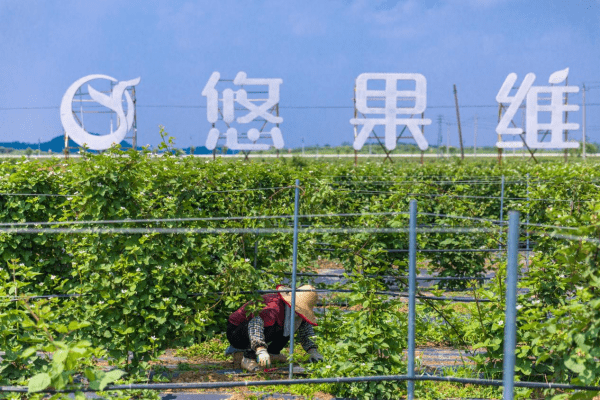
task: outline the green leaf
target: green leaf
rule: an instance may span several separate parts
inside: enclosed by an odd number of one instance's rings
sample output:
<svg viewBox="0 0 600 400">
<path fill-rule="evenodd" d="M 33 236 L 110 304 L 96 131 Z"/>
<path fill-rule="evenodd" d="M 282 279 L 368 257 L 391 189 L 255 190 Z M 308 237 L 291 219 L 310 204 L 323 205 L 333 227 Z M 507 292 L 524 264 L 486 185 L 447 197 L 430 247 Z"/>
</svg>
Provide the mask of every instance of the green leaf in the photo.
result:
<svg viewBox="0 0 600 400">
<path fill-rule="evenodd" d="M 63 364 L 67 357 L 69 352 L 68 350 L 60 349 L 56 351 L 55 351 L 53 355 L 52 363 L 55 365 Z"/>
<path fill-rule="evenodd" d="M 594 391 L 580 391 L 582 392 L 577 392 L 572 394 L 569 398 L 571 400 L 593 400 L 598 393 Z"/>
<path fill-rule="evenodd" d="M 84 356 L 89 352 L 89 348 L 75 347 L 74 347 L 70 349 L 72 354 L 73 353 L 76 354 L 75 358 L 82 357 L 80 356 Z"/>
<path fill-rule="evenodd" d="M 31 347 L 22 352 L 20 357 L 23 359 L 27 359 L 28 358 L 32 355 L 36 353 L 37 349 L 35 347 Z"/>
<path fill-rule="evenodd" d="M 56 390 L 64 389 L 66 385 L 68 382 L 69 375 L 67 372 L 63 372 L 59 374 L 52 380 L 52 385 Z"/>
<path fill-rule="evenodd" d="M 51 383 L 51 379 L 48 373 L 40 373 L 35 375 L 29 380 L 28 387 L 28 393 L 40 392 L 48 387 Z"/>
<path fill-rule="evenodd" d="M 80 321 L 82 322 L 76 321 L 71 321 L 68 326 L 68 330 L 70 331 L 74 331 L 91 325 L 88 321 Z"/>
<path fill-rule="evenodd" d="M 73 347 L 89 347 L 93 344 L 87 340 L 81 340 L 77 342 Z"/>
<path fill-rule="evenodd" d="M 585 369 L 585 365 L 583 363 L 579 363 L 571 357 L 564 361 L 565 366 L 574 372 L 578 374 L 579 374 L 583 373 Z"/>
<path fill-rule="evenodd" d="M 94 370 L 90 368 L 86 368 L 84 371 L 84 374 L 85 376 L 90 382 L 95 380 L 96 379 L 96 375 Z"/>
<path fill-rule="evenodd" d="M 91 381 L 89 385 L 90 389 L 96 390 L 100 390 L 100 383 L 106 374 L 104 371 L 98 370 L 93 372 L 95 372 L 95 380 Z"/>
<path fill-rule="evenodd" d="M 113 370 L 108 372 L 107 372 L 100 382 L 99 386 L 99 390 L 103 390 L 108 384 L 113 382 L 119 379 L 124 375 L 126 374 L 126 372 L 119 370 Z"/>
</svg>

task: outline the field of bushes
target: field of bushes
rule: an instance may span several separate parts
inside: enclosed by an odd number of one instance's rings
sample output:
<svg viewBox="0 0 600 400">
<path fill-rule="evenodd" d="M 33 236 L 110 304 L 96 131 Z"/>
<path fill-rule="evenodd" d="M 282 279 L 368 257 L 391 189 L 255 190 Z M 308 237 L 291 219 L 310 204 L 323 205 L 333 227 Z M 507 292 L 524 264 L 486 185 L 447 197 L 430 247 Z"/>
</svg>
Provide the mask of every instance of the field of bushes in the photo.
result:
<svg viewBox="0 0 600 400">
<path fill-rule="evenodd" d="M 516 375 L 519 380 L 597 385 L 600 381 L 600 276 L 598 266 L 600 167 L 595 164 L 548 162 L 538 164 L 516 161 L 499 166 L 494 160 L 461 164 L 459 160 L 429 163 L 362 161 L 356 166 L 348 162 L 311 162 L 298 158 L 248 162 L 199 159 L 113 149 L 100 155 L 89 154 L 80 159 L 14 160 L 0 162 L 0 350 L 5 352 L 0 363 L 0 385 L 30 385 L 31 389 L 69 387 L 79 375 L 99 389 L 116 380 L 144 381 L 151 360 L 167 348 L 186 347 L 210 340 L 225 330 L 227 316 L 245 302 L 259 297 L 248 292 L 272 289 L 291 273 L 294 180 L 300 179 L 300 223 L 303 228 L 349 228 L 340 232 L 314 231 L 299 234 L 298 266 L 303 271 L 312 271 L 320 260 L 331 260 L 347 272 L 347 310 L 332 307 L 316 329 L 325 362 L 310 368 L 311 377 L 406 374 L 406 307 L 401 297 L 378 296 L 375 291 L 405 290 L 406 280 L 398 277 L 393 286 L 378 276 L 406 276 L 408 254 L 387 249 L 408 249 L 408 201 L 418 199 L 418 246 L 422 249 L 504 249 L 505 226 L 497 222 L 511 210 L 521 211 L 521 242 L 530 241 L 530 257 L 521 256 Z M 417 255 L 421 272 L 443 276 L 476 277 L 493 274 L 493 280 L 448 281 L 423 294 L 443 296 L 447 291 L 488 301 L 465 303 L 423 300 L 418 307 L 417 343 L 487 350 L 474 356 L 475 367 L 457 371 L 464 376 L 501 379 L 503 343 L 505 253 L 499 252 L 424 252 Z M 337 395 L 362 398 L 396 398 L 406 390 L 401 382 L 318 387 Z M 473 395 L 500 396 L 498 388 L 446 388 L 445 395 Z M 419 398 L 436 398 L 437 383 L 416 383 Z M 520 398 L 574 395 L 558 391 L 546 392 L 518 389 Z M 94 364 L 101 356 L 120 369 L 105 373 Z M 398 228 L 398 233 L 371 232 L 360 228 Z M 53 362 L 35 351 L 54 352 Z M 505 181 L 502 212 L 500 199 L 502 175 Z M 149 399 L 156 395 L 140 391 L 134 395 Z M 592 398 L 594 393 L 578 393 L 576 398 Z M 145 231 L 118 231 L 125 228 L 149 228 Z M 69 295 L 63 297 L 31 298 L 31 296 Z M 185 234 L 172 228 L 190 228 Z"/>
</svg>

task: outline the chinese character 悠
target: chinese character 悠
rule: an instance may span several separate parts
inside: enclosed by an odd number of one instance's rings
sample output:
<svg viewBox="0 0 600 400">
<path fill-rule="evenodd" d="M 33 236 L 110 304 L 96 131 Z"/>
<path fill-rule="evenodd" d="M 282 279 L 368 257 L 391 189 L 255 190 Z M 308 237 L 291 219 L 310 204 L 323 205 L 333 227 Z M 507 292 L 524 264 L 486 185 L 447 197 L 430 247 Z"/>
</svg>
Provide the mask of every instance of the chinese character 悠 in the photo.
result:
<svg viewBox="0 0 600 400">
<path fill-rule="evenodd" d="M 365 118 L 351 118 L 350 123 L 354 125 L 363 125 L 354 142 L 354 149 L 360 150 L 376 125 L 385 125 L 385 147 L 390 151 L 395 149 L 397 140 L 397 125 L 406 125 L 421 150 L 427 150 L 428 144 L 419 127 L 431 124 L 431 119 L 411 118 L 415 115 L 423 113 L 426 108 L 426 80 L 423 75 L 415 73 L 363 73 L 356 78 L 356 108 Z M 385 88 L 381 90 L 367 89 L 367 83 L 373 80 L 385 80 Z M 398 90 L 398 81 L 413 81 L 415 85 L 415 90 Z M 398 100 L 414 100 L 414 107 L 398 107 Z M 383 107 L 368 107 L 368 101 L 383 101 Z M 371 118 L 367 117 L 368 114 L 377 114 L 381 116 Z M 407 118 L 397 118 L 400 116 L 411 116 Z"/>
<path fill-rule="evenodd" d="M 550 76 L 549 81 L 552 86 L 533 86 L 536 76 L 532 73 L 527 74 L 514 96 L 509 94 L 518 77 L 514 72 L 508 75 L 497 95 L 496 99 L 498 103 L 509 104 L 496 129 L 497 135 L 522 135 L 523 129 L 516 127 L 508 127 L 526 96 L 526 125 L 525 142 L 529 148 L 552 148 L 559 149 L 580 147 L 578 142 L 568 142 L 563 139 L 563 131 L 579 129 L 579 124 L 565 122 L 565 113 L 571 111 L 578 111 L 580 106 L 564 104 L 564 98 L 567 93 L 578 93 L 579 87 L 575 86 L 554 86 L 565 81 L 568 75 L 568 69 L 555 72 Z M 523 140 L 520 141 L 500 141 L 495 145 L 500 148 L 523 148 Z M 550 123 L 539 123 L 539 112 L 549 112 Z M 550 142 L 540 141 L 538 136 L 540 132 L 545 134 L 550 133 Z M 539 98 L 542 93 L 550 96 L 546 98 Z M 540 104 L 539 100 L 549 102 L 549 104 Z"/>
<path fill-rule="evenodd" d="M 238 90 L 227 89 L 223 90 L 221 100 L 216 87 L 221 75 L 217 72 L 213 72 L 202 92 L 203 96 L 207 97 L 207 120 L 214 126 L 210 130 L 206 142 L 206 147 L 211 150 L 215 148 L 220 135 L 219 129 L 215 127 L 215 123 L 219 120 L 219 113 L 227 127 L 226 134 L 226 146 L 233 150 L 268 150 L 271 145 L 256 143 L 261 136 L 261 131 L 255 128 L 247 130 L 247 138 L 253 143 L 238 143 L 238 130 L 229 125 L 234 121 L 240 124 L 247 124 L 261 117 L 264 125 L 268 122 L 278 124 L 269 131 L 270 135 L 273 141 L 273 146 L 278 149 L 282 149 L 284 144 L 281 131 L 277 125 L 283 121 L 281 117 L 270 113 L 279 101 L 279 87 L 282 83 L 282 79 L 248 79 L 245 72 L 239 72 L 233 81 L 234 85 L 243 86 Z M 245 85 L 253 85 L 267 86 L 267 99 L 254 99 L 248 98 L 248 94 L 243 87 Z M 249 111 L 246 115 L 234 118 L 236 103 L 244 107 Z M 219 108 L 219 101 L 223 103 Z M 263 104 L 254 104 L 258 101 Z"/>
</svg>

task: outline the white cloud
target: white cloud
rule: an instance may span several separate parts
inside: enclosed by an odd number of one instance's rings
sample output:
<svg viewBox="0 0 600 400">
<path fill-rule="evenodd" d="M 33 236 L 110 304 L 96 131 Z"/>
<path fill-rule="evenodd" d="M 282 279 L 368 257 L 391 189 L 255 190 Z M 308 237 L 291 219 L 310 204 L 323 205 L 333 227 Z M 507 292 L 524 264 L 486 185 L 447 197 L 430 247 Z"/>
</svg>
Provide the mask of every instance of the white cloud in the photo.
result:
<svg viewBox="0 0 600 400">
<path fill-rule="evenodd" d="M 507 3 L 511 1 L 512 0 L 468 0 L 468 1 L 472 6 L 479 7 L 493 7 L 498 5 L 502 3 Z"/>
<path fill-rule="evenodd" d="M 185 49 L 189 49 L 194 47 L 194 42 L 199 41 L 206 40 L 206 36 L 199 35 L 199 31 L 204 30 L 207 24 L 212 19 L 206 18 L 206 7 L 203 7 L 199 4 L 188 2 L 182 4 L 173 2 L 163 3 L 157 9 L 158 20 L 157 28 L 171 34 L 178 48 Z M 218 33 L 215 30 L 214 34 Z"/>
<path fill-rule="evenodd" d="M 313 13 L 295 13 L 289 16 L 289 22 L 291 26 L 292 33 L 298 36 L 310 36 L 324 34 L 326 31 L 326 25 L 325 21 Z"/>
</svg>

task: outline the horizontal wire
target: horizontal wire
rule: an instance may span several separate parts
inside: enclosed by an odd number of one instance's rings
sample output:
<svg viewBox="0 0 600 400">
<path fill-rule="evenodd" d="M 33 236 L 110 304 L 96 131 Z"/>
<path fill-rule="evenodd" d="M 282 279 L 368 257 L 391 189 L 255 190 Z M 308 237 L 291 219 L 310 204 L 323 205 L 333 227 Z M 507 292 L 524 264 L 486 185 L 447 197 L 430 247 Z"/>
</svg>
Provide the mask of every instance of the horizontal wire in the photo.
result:
<svg viewBox="0 0 600 400">
<path fill-rule="evenodd" d="M 364 184 L 368 185 L 375 184 L 386 185 L 409 184 L 415 184 L 419 183 L 426 184 L 501 184 L 501 181 L 333 181 L 332 184 Z M 507 183 L 505 180 L 505 184 Z"/>
<path fill-rule="evenodd" d="M 425 197 L 423 196 L 438 197 L 460 198 L 479 199 L 492 199 L 499 200 L 503 198 L 499 196 L 475 196 L 461 195 L 439 194 L 417 193 L 408 193 L 389 191 L 361 190 L 331 188 L 337 191 L 344 191 L 356 193 L 377 194 L 401 194 L 407 196 L 418 196 Z M 581 203 L 586 202 L 595 203 L 600 202 L 600 200 L 574 200 L 552 199 L 523 198 L 517 197 L 504 197 L 504 201 L 537 201 L 560 202 L 568 202 Z"/>
<path fill-rule="evenodd" d="M 561 234 L 551 232 L 529 231 L 530 233 L 542 236 L 559 239 L 563 239 L 571 241 L 580 241 L 578 240 L 584 241 L 598 245 L 600 245 L 600 239 L 587 236 L 581 236 Z"/>
<path fill-rule="evenodd" d="M 510 200 L 517 201 L 515 200 L 524 201 L 540 201 L 557 202 L 561 202 L 582 203 L 595 203 L 600 202 L 600 200 L 576 200 L 570 199 L 572 200 L 566 199 L 546 199 L 528 198 L 518 197 L 506 198 L 505 196 L 505 200 Z"/>
<path fill-rule="evenodd" d="M 488 185 L 498 185 L 502 183 L 500 179 L 496 180 L 481 180 L 447 181 L 430 181 L 424 180 L 402 181 L 396 181 L 392 180 L 388 181 L 334 181 L 330 183 L 338 184 L 376 184 L 385 185 L 408 184 L 448 184 L 473 185 L 477 184 Z M 526 184 L 527 180 L 505 180 L 504 184 Z M 552 182 L 551 180 L 537 180 L 535 181 L 529 181 L 529 184 Z M 591 181 L 583 181 L 583 183 Z"/>
<path fill-rule="evenodd" d="M 461 195 L 439 194 L 417 193 L 408 193 L 407 196 L 420 196 L 441 197 L 462 198 L 485 199 L 501 199 L 501 196 L 471 196 Z M 579 200 L 557 199 L 543 199 L 514 197 L 504 197 L 504 200 L 523 201 L 538 201 L 561 202 L 567 202 L 582 203 L 586 202 L 595 203 L 600 202 L 600 200 Z M 79 197 L 86 196 L 83 194 L 47 194 L 25 193 L 0 193 L 0 195 L 7 196 L 21 196 L 44 197 Z M 214 191 L 207 191 L 201 193 L 203 194 L 227 193 L 251 191 L 278 190 L 289 188 L 293 188 L 293 186 L 288 187 L 259 188 L 255 189 L 241 189 Z M 357 190 L 334 188 L 334 190 L 341 191 L 351 191 L 356 193 L 377 194 L 403 194 L 402 192 L 390 191 L 362 190 Z"/>
<path fill-rule="evenodd" d="M 401 194 L 407 196 L 418 196 L 425 197 L 423 196 L 436 197 L 463 198 L 476 199 L 492 199 L 499 200 L 502 198 L 499 196 L 472 196 L 460 195 L 438 194 L 416 193 L 407 193 L 388 191 L 361 190 L 356 190 L 334 189 L 340 191 L 346 191 L 355 193 L 376 194 L 391 194 L 389 195 L 397 194 Z M 504 198 L 504 200 L 508 200 L 508 198 Z"/>
<path fill-rule="evenodd" d="M 520 225 L 538 227 L 553 229 L 572 230 L 578 230 L 582 228 L 580 227 L 575 227 L 557 226 L 541 224 L 525 222 L 520 222 Z M 591 225 L 587 226 L 590 227 Z"/>
<path fill-rule="evenodd" d="M 384 176 L 380 175 L 322 175 L 322 177 L 337 178 L 380 178 Z M 410 175 L 402 175 L 397 178 L 409 178 L 413 179 L 420 178 L 426 179 L 431 178 L 448 179 L 448 175 L 418 175 L 414 176 Z M 501 175 L 495 176 L 497 175 L 459 175 L 463 178 L 482 178 L 489 179 L 500 178 Z"/>
<path fill-rule="evenodd" d="M 417 276 L 415 280 L 421 280 L 425 281 L 438 280 L 444 281 L 457 280 L 489 280 L 494 278 L 488 277 L 455 277 Z M 325 277 L 346 278 L 346 275 L 334 274 L 327 274 L 305 273 L 296 273 L 297 276 L 320 277 Z M 395 279 L 409 279 L 409 276 L 405 275 L 394 276 L 392 275 L 366 275 L 370 278 Z M 292 275 L 292 272 L 284 272 L 285 275 Z"/>
<path fill-rule="evenodd" d="M 155 233 L 164 234 L 290 234 L 294 232 L 293 228 L 83 228 L 79 229 L 61 228 L 0 228 L 0 233 L 9 234 L 151 234 Z M 396 234 L 409 232 L 408 228 L 331 228 L 322 227 L 318 228 L 300 228 L 298 233 L 333 234 L 360 233 L 387 233 Z M 417 228 L 416 233 L 497 233 L 500 228 Z M 532 233 L 570 240 L 582 240 L 594 243 L 600 244 L 600 240 L 586 236 L 566 235 L 545 232 L 529 231 Z"/>
<path fill-rule="evenodd" d="M 294 188 L 294 186 L 288 186 L 284 187 L 279 187 L 259 188 L 237 189 L 226 190 L 210 191 L 203 191 L 202 194 L 224 193 L 235 192 L 253 191 L 274 190 L 279 190 L 289 188 Z M 67 197 L 79 197 L 86 196 L 83 194 L 47 194 L 25 193 L 0 193 L 0 195 L 11 196 L 31 196 L 42 197 L 46 196 Z M 194 189 L 190 189 L 189 191 L 194 191 Z"/>
<path fill-rule="evenodd" d="M 506 249 L 500 249 L 502 248 L 498 249 L 416 249 L 416 252 L 421 253 L 459 253 L 463 252 L 467 253 L 488 252 L 506 252 Z M 410 249 L 371 249 L 371 251 L 382 251 L 388 253 L 408 253 Z M 345 252 L 356 252 L 352 249 L 323 248 L 317 248 L 314 250 L 334 252 L 336 251 Z M 519 252 L 533 252 L 533 250 L 523 249 L 519 249 Z"/>
<path fill-rule="evenodd" d="M 355 109 L 355 106 L 351 105 L 287 105 L 278 105 L 280 109 Z M 170 105 L 166 104 L 152 105 L 137 104 L 136 107 L 141 108 L 166 108 L 199 109 L 206 109 L 207 105 L 182 105 L 178 104 Z M 59 109 L 59 106 L 23 106 L 21 107 L 0 107 L 0 111 L 25 110 L 36 110 Z M 461 105 L 460 108 L 498 108 L 500 105 L 493 105 Z M 428 105 L 427 109 L 454 109 L 456 105 Z M 586 103 L 586 106 L 599 106 L 600 103 Z M 577 105 L 582 106 L 582 104 L 576 103 L 569 103 L 569 105 Z M 242 110 L 247 110 L 247 108 L 239 108 Z M 252 101 L 257 99 L 248 99 Z"/>
<path fill-rule="evenodd" d="M 495 220 L 491 219 L 472 217 L 457 216 L 444 214 L 431 213 L 427 213 L 419 212 L 418 215 L 424 215 L 440 217 L 451 218 L 480 221 L 489 222 L 506 225 L 508 221 Z M 530 226 L 546 228 L 552 229 L 573 230 L 578 230 L 582 227 L 577 227 L 557 226 L 541 224 L 525 222 L 524 221 L 519 224 L 523 226 Z"/>
<path fill-rule="evenodd" d="M 287 186 L 283 187 L 279 187 L 259 188 L 237 189 L 226 190 L 208 191 L 203 191 L 202 194 L 223 193 L 235 192 L 254 191 L 271 190 L 275 190 L 288 189 L 295 188 L 295 186 Z M 192 189 L 188 191 L 192 191 L 195 189 Z"/>
<path fill-rule="evenodd" d="M 1 196 L 25 196 L 46 197 L 76 197 L 81 195 L 61 194 L 44 194 L 24 193 L 0 193 Z"/>
<path fill-rule="evenodd" d="M 394 183 L 434 183 L 457 182 L 466 183 L 470 182 L 477 183 L 501 183 L 501 176 L 489 176 L 467 175 L 461 175 L 461 179 L 472 178 L 483 178 L 478 180 L 463 181 L 441 180 L 447 177 L 443 175 L 424 175 L 424 176 L 415 176 L 412 181 L 402 180 L 391 180 L 375 181 L 373 182 Z M 555 182 L 559 179 L 536 179 L 530 178 L 529 181 L 525 179 L 517 180 L 511 180 L 505 179 L 505 184 L 510 183 L 534 184 L 541 183 Z M 382 178 L 382 176 L 376 175 L 363 175 L 359 176 L 353 175 L 324 175 L 321 177 L 334 178 Z M 600 182 L 600 178 L 595 178 L 593 179 L 585 180 L 581 179 L 575 181 L 579 183 L 591 183 Z M 334 181 L 335 183 L 356 182 L 371 183 L 367 181 Z M 428 181 L 424 179 L 435 178 L 440 180 L 436 181 Z M 417 178 L 422 178 L 425 180 L 414 180 Z M 407 176 L 406 178 L 411 178 Z"/>
<path fill-rule="evenodd" d="M 501 380 L 424 375 L 413 376 L 403 375 L 374 375 L 370 376 L 317 378 L 302 378 L 275 380 L 203 382 L 185 383 L 164 383 L 108 385 L 101 391 L 142 390 L 212 389 L 223 388 L 258 386 L 282 386 L 316 384 L 336 384 L 366 382 L 405 381 L 430 381 L 456 383 L 467 385 L 476 385 L 502 387 L 505 383 Z M 600 391 L 600 386 L 590 386 L 545 382 L 514 381 L 514 387 L 549 389 Z M 47 389 L 40 391 L 44 393 L 98 392 L 101 390 L 88 388 L 64 389 L 59 390 Z M 26 386 L 0 386 L 0 392 L 28 393 L 30 389 Z"/>
<path fill-rule="evenodd" d="M 469 217 L 452 215 L 435 213 L 428 213 L 420 212 L 416 215 L 436 216 L 434 217 L 452 218 L 457 219 L 472 220 L 486 222 L 491 222 L 499 224 L 504 224 L 507 222 L 505 221 L 497 220 L 484 218 L 474 217 Z"/>
<path fill-rule="evenodd" d="M 294 228 L 83 228 L 79 229 L 61 228 L 0 228 L 0 233 L 13 234 L 37 234 L 41 233 L 52 234 L 68 233 L 77 234 L 150 234 L 154 233 L 167 234 L 223 234 L 227 233 L 232 234 L 293 234 Z M 330 233 L 334 234 L 355 233 L 404 233 L 408 232 L 408 228 L 332 228 L 320 227 L 318 228 L 302 228 L 297 230 L 301 233 Z M 498 229 L 468 228 L 418 228 L 416 233 L 496 233 Z"/>
<path fill-rule="evenodd" d="M 118 220 L 62 221 L 32 222 L 0 223 L 0 226 L 24 226 L 47 225 L 53 226 L 56 225 L 80 225 L 103 224 L 132 223 L 150 223 L 173 222 L 192 222 L 207 221 L 250 220 L 273 219 L 290 219 L 295 217 L 292 215 L 282 215 L 278 216 L 243 216 L 221 217 L 208 217 L 186 218 L 146 219 L 124 219 Z M 321 218 L 338 217 L 361 216 L 367 215 L 372 216 L 408 215 L 408 212 L 383 212 L 379 213 L 373 212 L 364 212 L 360 213 L 348 213 L 326 214 L 313 214 L 299 215 L 298 218 Z"/>
<path fill-rule="evenodd" d="M 154 219 L 128 219 L 114 220 L 66 221 L 33 222 L 4 223 L 0 223 L 0 226 L 25 226 L 48 225 L 52 226 L 57 225 L 80 225 L 103 224 L 136 223 L 151 223 L 174 222 L 187 222 L 210 221 L 233 220 L 249 220 L 272 219 L 278 219 L 293 218 L 293 215 L 283 215 L 281 216 L 257 216 L 235 217 L 209 217 L 187 218 L 176 218 Z"/>
<path fill-rule="evenodd" d="M 388 181 L 338 181 L 328 182 L 331 184 L 345 184 L 349 183 L 356 184 L 379 184 L 383 185 L 410 184 L 420 183 L 425 184 L 501 184 L 500 180 L 485 180 L 476 181 L 472 180 L 466 181 L 421 181 L 417 180 L 407 181 L 399 181 L 392 180 Z M 250 188 L 244 189 L 234 189 L 224 190 L 206 191 L 202 192 L 203 194 L 236 192 L 251 191 L 274 190 L 279 190 L 287 188 L 294 188 L 294 186 L 284 186 L 282 187 Z M 0 195 L 13 196 L 69 196 L 73 197 L 82 196 L 81 194 L 59 194 L 25 193 L 9 193 L 0 193 Z M 549 180 L 529 180 L 530 184 L 549 182 L 553 182 L 553 180 Z M 306 177 L 304 181 L 316 181 L 320 182 L 322 178 L 314 177 Z M 526 180 L 518 180 L 513 181 L 505 181 L 505 184 L 514 183 L 527 183 Z M 589 183 L 600 182 L 600 178 L 599 180 L 579 181 L 579 183 Z M 555 200 L 553 199 L 532 199 L 535 200 Z M 324 176 L 327 177 L 337 177 L 335 176 Z M 522 198 L 513 198 L 516 199 L 524 199 Z M 561 200 L 564 201 L 572 201 L 570 200 Z"/>
<path fill-rule="evenodd" d="M 336 184 L 340 185 L 345 184 L 383 185 L 392 186 L 402 184 L 431 184 L 440 185 L 444 184 L 453 185 L 501 185 L 501 180 L 484 180 L 444 181 L 432 181 L 424 180 L 402 181 L 345 181 L 332 181 L 331 184 Z M 525 185 L 528 183 L 531 186 L 544 183 L 555 182 L 554 180 L 545 179 L 543 180 L 531 180 L 528 182 L 525 180 L 505 180 L 504 184 Z M 578 183 L 587 183 L 592 184 L 600 181 L 600 180 L 585 180 L 575 181 Z"/>
<path fill-rule="evenodd" d="M 480 299 L 465 297 L 455 297 L 431 296 L 415 295 L 415 298 L 420 299 L 443 301 L 468 302 L 490 302 L 493 300 L 485 299 Z M 296 292 L 306 292 L 329 293 L 353 293 L 357 290 L 349 289 L 316 289 L 306 290 L 296 289 Z M 405 292 L 393 291 L 369 291 L 369 293 L 399 297 L 405 298 L 409 297 L 409 294 Z M 269 290 L 245 291 L 235 292 L 238 294 L 269 294 L 282 292 L 290 292 L 293 290 L 289 289 L 290 290 Z M 189 295 L 196 297 L 206 295 L 201 293 L 193 293 Z M 217 292 L 214 294 L 226 294 L 229 292 Z"/>
<path fill-rule="evenodd" d="M 61 294 L 51 295 L 29 296 L 21 296 L 17 297 L 11 296 L 1 296 L 1 298 L 5 298 L 10 302 L 35 299 L 64 298 L 86 297 L 91 294 Z M 426 296 L 422 295 L 415 295 L 415 298 L 420 299 L 443 301 L 466 302 L 490 302 L 493 300 L 487 299 L 481 299 L 465 297 Z M 336 293 L 353 293 L 356 291 L 352 289 L 296 289 L 296 292 Z M 244 291 L 235 292 L 235 294 L 271 294 L 285 292 L 292 292 L 292 289 L 280 289 L 278 290 L 266 290 Z M 409 293 L 396 291 L 369 291 L 369 293 L 405 298 L 409 297 Z M 191 293 L 187 295 L 190 297 L 198 297 L 210 295 L 220 295 L 229 294 L 232 292 L 209 292 L 207 293 Z"/>
</svg>

